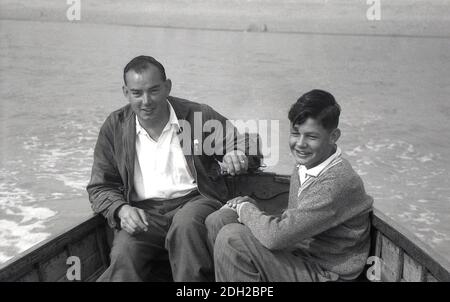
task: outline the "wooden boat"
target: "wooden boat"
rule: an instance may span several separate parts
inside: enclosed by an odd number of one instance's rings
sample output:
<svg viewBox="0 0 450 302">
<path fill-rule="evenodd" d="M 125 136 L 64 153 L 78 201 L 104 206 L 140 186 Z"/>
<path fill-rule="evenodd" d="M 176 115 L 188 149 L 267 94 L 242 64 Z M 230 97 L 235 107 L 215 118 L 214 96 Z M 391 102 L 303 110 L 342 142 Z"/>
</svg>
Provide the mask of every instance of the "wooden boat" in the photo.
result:
<svg viewBox="0 0 450 302">
<path fill-rule="evenodd" d="M 112 231 L 101 216 L 94 215 L 76 226 L 35 246 L 7 262 L 0 267 L 0 281 L 68 281 L 66 274 L 70 266 L 66 263 L 68 256 L 78 256 L 81 264 L 81 281 L 95 281 L 108 265 L 110 244 L 113 236 Z M 379 257 L 370 259 L 379 259 L 379 274 L 374 270 L 374 266 L 369 264 L 366 271 L 362 273 L 358 281 L 368 281 L 367 276 L 371 274 L 376 280 L 387 281 L 450 281 L 450 263 L 409 232 L 389 218 L 375 209 L 371 216 L 372 230 L 372 240 L 371 255 Z M 227 177 L 227 184 L 233 196 L 246 195 L 253 197 L 269 212 L 276 212 L 286 204 L 288 195 L 290 176 L 259 172 L 233 177 Z"/>
</svg>

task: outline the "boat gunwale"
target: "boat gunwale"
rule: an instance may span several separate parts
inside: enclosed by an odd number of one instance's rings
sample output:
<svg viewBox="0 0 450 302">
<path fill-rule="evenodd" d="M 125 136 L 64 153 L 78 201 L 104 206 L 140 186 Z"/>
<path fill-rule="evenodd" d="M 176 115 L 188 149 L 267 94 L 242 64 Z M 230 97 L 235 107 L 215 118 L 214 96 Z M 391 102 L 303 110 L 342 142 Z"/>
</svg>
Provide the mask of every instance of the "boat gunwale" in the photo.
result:
<svg viewBox="0 0 450 302">
<path fill-rule="evenodd" d="M 439 281 L 450 282 L 450 262 L 445 258 L 433 250 L 431 246 L 424 242 L 410 231 L 382 212 L 378 209 L 374 207 L 372 214 L 372 226 L 399 247 L 428 271 Z"/>
<path fill-rule="evenodd" d="M 76 225 L 68 227 L 60 232 L 48 238 L 15 256 L 6 262 L 0 265 L 0 282 L 4 280 L 15 280 L 19 279 L 27 273 L 37 267 L 41 263 L 50 260 L 64 249 L 68 245 L 84 238 L 85 235 L 93 232 L 98 228 L 102 228 L 106 222 L 101 215 L 96 214 L 92 214 Z"/>
</svg>

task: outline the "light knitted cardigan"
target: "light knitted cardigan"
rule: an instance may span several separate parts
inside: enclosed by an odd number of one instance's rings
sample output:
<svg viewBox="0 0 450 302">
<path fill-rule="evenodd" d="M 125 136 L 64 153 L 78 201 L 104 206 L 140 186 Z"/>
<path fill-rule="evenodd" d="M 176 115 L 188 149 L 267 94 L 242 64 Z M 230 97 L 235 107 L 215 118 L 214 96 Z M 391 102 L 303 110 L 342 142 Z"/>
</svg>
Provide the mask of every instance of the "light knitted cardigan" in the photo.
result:
<svg viewBox="0 0 450 302">
<path fill-rule="evenodd" d="M 240 210 L 239 220 L 249 227 L 254 236 L 259 240 L 262 245 L 271 250 L 289 250 L 306 258 L 308 262 L 316 265 L 324 279 L 336 280 L 338 278 L 350 280 L 356 278 L 364 268 L 368 256 L 370 245 L 370 225 L 369 214 L 372 209 L 373 199 L 366 194 L 362 180 L 347 160 L 341 158 L 339 162 L 321 173 L 304 187 L 298 197 L 300 185 L 297 166 L 295 168 L 291 178 L 288 208 L 279 216 L 272 216 L 260 210 L 253 203 L 246 203 Z"/>
</svg>

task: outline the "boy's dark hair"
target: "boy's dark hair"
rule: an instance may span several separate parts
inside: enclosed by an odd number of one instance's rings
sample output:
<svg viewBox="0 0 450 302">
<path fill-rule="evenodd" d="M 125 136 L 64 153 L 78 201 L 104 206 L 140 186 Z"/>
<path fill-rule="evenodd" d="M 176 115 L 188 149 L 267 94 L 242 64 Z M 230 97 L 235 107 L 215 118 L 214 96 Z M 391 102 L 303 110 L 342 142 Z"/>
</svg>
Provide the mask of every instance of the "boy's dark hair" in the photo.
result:
<svg viewBox="0 0 450 302">
<path fill-rule="evenodd" d="M 291 106 L 288 116 L 290 122 L 294 125 L 304 124 L 308 117 L 316 119 L 326 130 L 332 130 L 338 127 L 340 112 L 340 106 L 335 100 L 334 96 L 328 92 L 316 89 L 306 93 L 299 98 L 296 103 Z"/>
<path fill-rule="evenodd" d="M 126 79 L 126 73 L 131 70 L 135 71 L 136 73 L 140 73 L 145 70 L 147 69 L 150 64 L 155 66 L 156 67 L 157 67 L 160 72 L 163 82 L 164 80 L 165 82 L 166 78 L 165 70 L 162 64 L 154 58 L 150 56 L 146 56 L 142 55 L 132 59 L 125 67 L 123 73 L 123 77 L 125 85 L 127 84 Z"/>
</svg>

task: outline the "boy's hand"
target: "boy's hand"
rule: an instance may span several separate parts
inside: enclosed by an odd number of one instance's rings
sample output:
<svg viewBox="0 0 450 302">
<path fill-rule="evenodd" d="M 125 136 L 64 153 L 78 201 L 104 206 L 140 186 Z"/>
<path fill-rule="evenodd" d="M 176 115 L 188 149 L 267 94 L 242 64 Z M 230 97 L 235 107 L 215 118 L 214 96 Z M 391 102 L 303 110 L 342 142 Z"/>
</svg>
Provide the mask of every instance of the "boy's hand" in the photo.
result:
<svg viewBox="0 0 450 302">
<path fill-rule="evenodd" d="M 226 203 L 227 206 L 233 209 L 236 209 L 238 204 L 245 202 L 249 202 L 255 204 L 256 204 L 256 201 L 248 196 L 239 196 L 230 200 Z"/>
</svg>

